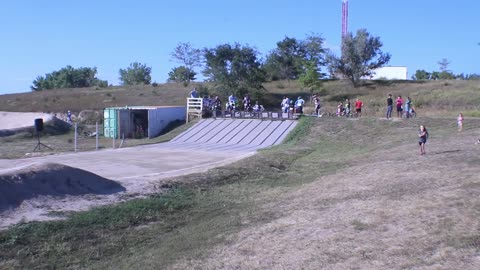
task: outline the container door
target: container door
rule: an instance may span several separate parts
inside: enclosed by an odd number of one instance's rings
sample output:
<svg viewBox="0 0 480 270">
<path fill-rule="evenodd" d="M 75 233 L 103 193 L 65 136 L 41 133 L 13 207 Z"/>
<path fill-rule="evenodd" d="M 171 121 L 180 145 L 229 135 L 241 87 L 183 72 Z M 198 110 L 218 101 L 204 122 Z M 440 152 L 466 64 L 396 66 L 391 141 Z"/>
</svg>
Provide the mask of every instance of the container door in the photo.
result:
<svg viewBox="0 0 480 270">
<path fill-rule="evenodd" d="M 104 136 L 106 137 L 113 138 L 117 138 L 117 110 L 112 108 L 106 108 L 108 109 L 104 109 Z"/>
</svg>

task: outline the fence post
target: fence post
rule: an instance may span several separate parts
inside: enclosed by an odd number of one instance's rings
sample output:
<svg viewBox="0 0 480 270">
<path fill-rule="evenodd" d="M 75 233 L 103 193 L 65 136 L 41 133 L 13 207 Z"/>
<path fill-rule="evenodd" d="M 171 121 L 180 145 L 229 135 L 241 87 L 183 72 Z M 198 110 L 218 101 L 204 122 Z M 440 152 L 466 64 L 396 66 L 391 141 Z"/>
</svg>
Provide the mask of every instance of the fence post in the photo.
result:
<svg viewBox="0 0 480 270">
<path fill-rule="evenodd" d="M 125 138 L 125 136 L 123 132 L 122 134 L 122 138 L 119 148 L 122 148 Z"/>
<path fill-rule="evenodd" d="M 99 144 L 99 129 L 98 120 L 96 123 L 96 149 L 98 152 Z"/>
<path fill-rule="evenodd" d="M 77 138 L 78 140 L 77 125 L 78 125 L 77 122 L 75 122 L 74 127 L 74 152 L 77 152 Z"/>
</svg>

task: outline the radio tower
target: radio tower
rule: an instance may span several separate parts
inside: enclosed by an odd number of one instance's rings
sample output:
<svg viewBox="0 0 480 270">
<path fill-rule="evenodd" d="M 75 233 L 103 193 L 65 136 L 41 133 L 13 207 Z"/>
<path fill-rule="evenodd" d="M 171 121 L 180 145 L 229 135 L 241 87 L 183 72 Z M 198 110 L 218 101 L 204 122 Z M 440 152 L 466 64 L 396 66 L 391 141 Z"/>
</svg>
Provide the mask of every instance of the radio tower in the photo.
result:
<svg viewBox="0 0 480 270">
<path fill-rule="evenodd" d="M 342 40 L 347 35 L 348 31 L 348 0 L 342 0 Z"/>
</svg>

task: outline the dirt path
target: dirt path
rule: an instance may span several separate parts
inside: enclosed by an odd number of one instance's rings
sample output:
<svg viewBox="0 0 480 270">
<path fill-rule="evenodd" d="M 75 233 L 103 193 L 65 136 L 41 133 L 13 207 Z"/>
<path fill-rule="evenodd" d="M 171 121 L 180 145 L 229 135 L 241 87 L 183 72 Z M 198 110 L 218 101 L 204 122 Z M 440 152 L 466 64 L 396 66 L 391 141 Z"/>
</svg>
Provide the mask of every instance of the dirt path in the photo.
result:
<svg viewBox="0 0 480 270">
<path fill-rule="evenodd" d="M 163 148 L 161 144 L 112 150 L 106 150 L 95 152 L 84 152 L 73 154 L 56 155 L 34 158 L 11 160 L 0 160 L 0 174 L 8 174 L 34 166 L 40 166 L 45 163 L 61 164 L 93 173 L 102 177 L 116 181 L 124 187 L 127 191 L 108 195 L 86 195 L 74 196 L 70 195 L 60 196 L 41 196 L 23 201 L 21 205 L 13 210 L 8 210 L 0 213 L 0 229 L 21 221 L 46 220 L 57 219 L 63 217 L 50 213 L 85 210 L 93 206 L 109 204 L 158 191 L 161 184 L 161 179 L 197 172 L 202 172 L 214 167 L 225 165 L 254 154 L 254 152 L 232 151 L 213 152 L 209 151 L 196 151 L 181 149 Z"/>
</svg>

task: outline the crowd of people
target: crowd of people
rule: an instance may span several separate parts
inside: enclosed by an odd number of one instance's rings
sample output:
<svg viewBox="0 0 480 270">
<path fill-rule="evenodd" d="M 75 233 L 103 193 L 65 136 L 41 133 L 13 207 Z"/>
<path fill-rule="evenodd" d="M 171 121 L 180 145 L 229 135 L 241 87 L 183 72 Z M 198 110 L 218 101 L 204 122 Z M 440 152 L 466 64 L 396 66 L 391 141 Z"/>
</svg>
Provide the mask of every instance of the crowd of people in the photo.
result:
<svg viewBox="0 0 480 270">
<path fill-rule="evenodd" d="M 239 99 L 235 95 L 231 94 L 226 102 L 224 107 L 226 112 L 233 113 L 241 111 L 248 112 L 253 114 L 257 114 L 264 111 L 264 106 L 257 101 L 253 105 L 249 94 L 245 95 L 242 101 L 242 105 L 240 105 Z M 206 96 L 202 98 L 203 105 L 207 110 L 216 111 L 222 111 L 222 102 L 219 96 L 215 96 L 214 98 L 210 98 L 210 96 Z M 190 98 L 200 98 L 197 90 L 194 87 L 190 93 Z"/>
<path fill-rule="evenodd" d="M 416 113 L 412 100 L 409 96 L 404 100 L 400 94 L 394 100 L 392 94 L 388 94 L 386 101 L 386 119 L 392 119 L 393 110 L 396 108 L 397 118 L 409 118 L 416 117 Z M 243 99 L 243 108 L 240 107 L 238 99 L 232 94 L 228 98 L 228 100 L 225 104 L 225 110 L 231 112 L 240 111 L 242 108 L 244 112 L 258 113 L 265 110 L 263 106 L 257 100 L 253 106 L 249 94 L 246 94 Z M 357 97 L 353 105 L 355 110 L 352 110 L 352 103 L 348 97 L 343 101 L 338 103 L 335 116 L 357 117 L 361 117 L 364 103 Z M 280 104 L 280 108 L 283 113 L 296 114 L 304 114 L 305 100 L 300 96 L 294 100 L 284 96 Z M 420 149 L 420 155 L 426 155 L 425 147 L 429 134 L 425 125 L 420 125 L 418 132 L 418 142 Z M 205 97 L 204 102 L 210 110 L 222 111 L 222 103 L 219 97 L 216 96 L 212 99 Z M 320 99 L 317 95 L 313 95 L 311 100 L 314 105 L 315 115 L 321 116 L 321 104 Z M 460 112 L 457 118 L 458 131 L 461 132 L 463 128 L 464 115 Z M 198 92 L 195 87 L 190 93 L 190 98 L 199 98 Z M 480 143 L 480 138 L 478 142 Z"/>
<path fill-rule="evenodd" d="M 405 100 L 404 101 L 401 95 L 398 95 L 395 101 L 396 110 L 397 114 L 397 118 L 401 118 L 403 117 L 408 118 L 415 117 L 416 113 L 411 98 L 409 97 Z M 387 109 L 386 116 L 387 120 L 392 118 L 393 104 L 393 99 L 391 94 L 389 94 L 387 100 Z"/>
<path fill-rule="evenodd" d="M 349 98 L 345 98 L 345 103 L 341 102 L 337 105 L 336 115 L 338 116 L 355 117 L 361 117 L 362 113 L 363 103 L 359 98 L 357 98 L 354 104 L 355 108 L 355 111 L 352 111 L 351 107 L 351 103 Z"/>
</svg>

